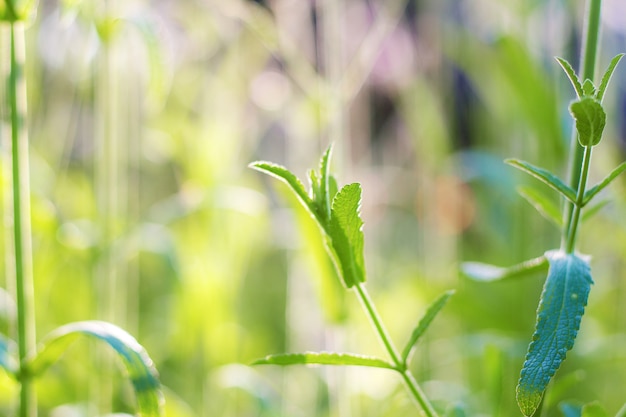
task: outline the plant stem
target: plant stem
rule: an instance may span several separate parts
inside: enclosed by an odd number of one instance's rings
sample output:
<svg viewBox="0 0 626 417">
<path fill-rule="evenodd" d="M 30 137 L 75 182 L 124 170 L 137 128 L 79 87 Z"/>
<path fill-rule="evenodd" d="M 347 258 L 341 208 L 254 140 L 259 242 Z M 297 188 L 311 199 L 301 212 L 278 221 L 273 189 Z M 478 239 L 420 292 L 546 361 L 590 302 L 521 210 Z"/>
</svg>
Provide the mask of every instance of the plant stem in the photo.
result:
<svg viewBox="0 0 626 417">
<path fill-rule="evenodd" d="M 588 0 L 587 4 L 585 38 L 583 46 L 581 68 L 580 72 L 581 80 L 594 79 L 600 29 L 601 0 Z M 578 142 L 577 134 L 574 128 L 571 141 L 570 154 L 569 176 L 570 186 L 574 189 L 578 190 L 581 179 L 581 172 L 584 156 L 584 149 Z M 573 224 L 573 218 L 576 211 L 572 203 L 566 202 L 564 213 L 564 226 L 562 237 L 563 246 L 567 248 L 570 244 L 575 245 L 575 242 L 569 242 L 570 236 L 575 239 L 575 230 L 573 236 L 569 229 L 577 227 L 578 220 Z"/>
<path fill-rule="evenodd" d="M 36 417 L 36 399 L 31 377 L 25 366 L 27 355 L 35 348 L 35 329 L 33 296 L 32 260 L 30 234 L 30 193 L 28 169 L 28 139 L 25 125 L 26 111 L 26 87 L 24 77 L 24 25 L 14 21 L 10 25 L 10 66 L 7 87 L 8 108 L 10 113 L 11 137 L 12 199 L 15 286 L 17 309 L 18 352 L 20 364 L 18 376 L 21 387 L 19 417 Z"/>
<path fill-rule="evenodd" d="M 586 186 L 590 163 L 592 152 L 592 146 L 586 146 L 584 149 L 582 168 L 577 194 L 576 203 L 574 207 L 570 226 L 568 227 L 569 233 L 567 237 L 566 248 L 566 253 L 571 253 L 575 250 L 576 235 L 583 203 L 583 200 Z"/>
<path fill-rule="evenodd" d="M 363 284 L 358 282 L 355 287 L 360 300 L 375 328 L 379 337 L 391 358 L 397 370 L 402 376 L 404 382 L 414 398 L 428 417 L 438 417 L 438 415 L 411 373 L 407 368 L 406 363 L 403 362 L 385 328 L 380 317 L 377 312 L 372 301 Z"/>
</svg>

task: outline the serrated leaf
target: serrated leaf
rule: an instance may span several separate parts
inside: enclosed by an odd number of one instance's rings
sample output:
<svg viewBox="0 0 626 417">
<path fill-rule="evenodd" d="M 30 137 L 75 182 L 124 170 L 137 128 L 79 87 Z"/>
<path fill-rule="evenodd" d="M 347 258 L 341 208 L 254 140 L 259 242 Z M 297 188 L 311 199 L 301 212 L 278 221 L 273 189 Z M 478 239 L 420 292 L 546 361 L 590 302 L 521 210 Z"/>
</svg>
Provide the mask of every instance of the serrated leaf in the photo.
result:
<svg viewBox="0 0 626 417">
<path fill-rule="evenodd" d="M 332 199 L 330 187 L 330 161 L 333 148 L 331 144 L 325 152 L 322 157 L 320 163 L 320 179 L 321 203 L 323 207 L 324 217 L 327 221 L 331 215 L 331 211 Z"/>
<path fill-rule="evenodd" d="M 371 367 L 390 369 L 396 369 L 391 363 L 379 358 L 357 354 L 347 353 L 323 352 L 306 352 L 302 353 L 282 354 L 269 355 L 254 362 L 253 365 L 282 365 L 280 366 L 311 364 L 324 365 L 349 365 Z"/>
<path fill-rule="evenodd" d="M 412 349 L 420 338 L 428 328 L 437 315 L 446 304 L 455 291 L 451 290 L 445 292 L 434 301 L 428 308 L 413 331 L 410 338 L 405 346 L 402 355 L 402 363 L 406 363 L 409 355 Z"/>
<path fill-rule="evenodd" d="M 294 192 L 300 202 L 314 218 L 318 219 L 318 214 L 315 209 L 315 206 L 312 199 L 307 193 L 301 181 L 293 173 L 283 166 L 269 162 L 263 161 L 257 161 L 250 164 L 249 167 L 264 173 L 280 180 L 288 185 L 292 192 Z"/>
<path fill-rule="evenodd" d="M 579 78 L 576 74 L 570 63 L 564 59 L 556 56 L 556 59 L 565 72 L 573 86 L 579 99 L 584 95 L 583 88 Z"/>
<path fill-rule="evenodd" d="M 585 191 L 583 199 L 583 206 L 587 204 L 591 199 L 603 189 L 607 186 L 619 175 L 626 170 L 626 162 L 623 162 L 607 175 L 602 181 L 586 191 Z"/>
<path fill-rule="evenodd" d="M 361 192 L 361 186 L 357 182 L 343 187 L 334 198 L 331 210 L 331 217 L 328 232 L 332 247 L 336 255 L 337 266 L 340 271 L 345 285 L 349 288 L 358 283 L 365 281 L 365 272 L 363 251 L 364 247 L 364 240 L 362 228 L 363 222 L 360 216 Z"/>
<path fill-rule="evenodd" d="M 569 107 L 570 112 L 575 120 L 579 143 L 583 146 L 595 146 L 601 141 L 603 132 L 606 122 L 606 115 L 600 103 L 595 98 L 587 97 L 583 97 L 582 99 L 572 102 Z"/>
<path fill-rule="evenodd" d="M 461 273 L 466 277 L 473 280 L 481 282 L 490 282 L 522 277 L 531 273 L 548 269 L 548 261 L 544 256 L 528 260 L 510 267 L 505 268 L 483 263 L 475 262 L 465 262 L 461 264 Z"/>
<path fill-rule="evenodd" d="M 604 74 L 599 87 L 596 95 L 596 99 L 601 103 L 602 103 L 605 92 L 610 80 L 617 65 L 624 55 L 624 53 L 619 54 L 612 59 L 607 69 Z"/>
<path fill-rule="evenodd" d="M 596 91 L 595 86 L 591 80 L 589 79 L 585 79 L 582 86 L 583 88 L 584 96 L 588 96 L 590 97 L 595 96 Z"/>
<path fill-rule="evenodd" d="M 37 352 L 27 363 L 28 370 L 34 375 L 40 375 L 52 364 L 58 360 L 70 345 L 77 339 L 84 336 L 104 342 L 114 350 L 124 365 L 135 392 L 137 401 L 138 413 L 139 417 L 156 417 L 162 415 L 163 403 L 163 396 L 157 372 L 152 361 L 143 347 L 128 333 L 122 329 L 110 323 L 98 321 L 86 321 L 67 324 L 56 329 L 45 338 L 39 347 Z"/>
<path fill-rule="evenodd" d="M 556 176 L 550 172 L 542 168 L 537 167 L 525 161 L 511 158 L 504 161 L 506 163 L 540 180 L 554 190 L 558 192 L 571 202 L 575 204 L 576 196 L 576 192 Z"/>
<path fill-rule="evenodd" d="M 559 250 L 546 252 L 550 267 L 538 307 L 536 329 L 529 347 L 517 387 L 517 401 L 523 415 L 532 416 L 541 402 L 542 395 L 550 380 L 562 363 L 567 353 L 573 346 L 585 308 L 592 281 L 588 261 L 575 254 L 568 254 Z"/>
<path fill-rule="evenodd" d="M 603 406 L 599 402 L 595 401 L 590 403 L 585 404 L 582 408 L 581 417 L 608 417 L 607 413 Z"/>
<path fill-rule="evenodd" d="M 15 342 L 2 334 L 0 334 L 0 368 L 3 368 L 10 376 L 15 376 L 18 368 L 17 364 L 17 360 L 14 355 L 14 353 L 16 350 Z"/>
<path fill-rule="evenodd" d="M 544 217 L 560 229 L 562 226 L 563 222 L 560 211 L 556 204 L 541 192 L 533 187 L 525 186 L 517 187 L 518 193 L 527 201 Z"/>
</svg>

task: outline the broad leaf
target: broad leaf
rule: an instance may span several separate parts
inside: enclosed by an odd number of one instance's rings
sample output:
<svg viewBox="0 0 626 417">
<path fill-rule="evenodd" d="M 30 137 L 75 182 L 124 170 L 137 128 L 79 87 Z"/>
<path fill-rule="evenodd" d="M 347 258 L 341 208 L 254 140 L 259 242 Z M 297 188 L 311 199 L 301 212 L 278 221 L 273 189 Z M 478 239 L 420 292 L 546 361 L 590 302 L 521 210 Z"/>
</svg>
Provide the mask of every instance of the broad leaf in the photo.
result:
<svg viewBox="0 0 626 417">
<path fill-rule="evenodd" d="M 570 112 L 575 120 L 579 143 L 583 146 L 595 146 L 601 141 L 603 132 L 606 122 L 606 115 L 600 103 L 595 98 L 585 97 L 577 101 L 571 103 L 569 107 Z"/>
<path fill-rule="evenodd" d="M 0 335 L 0 368 L 3 368 L 10 376 L 15 376 L 18 368 L 16 358 L 13 356 L 16 351 L 16 347 L 14 341 L 1 334 Z"/>
<path fill-rule="evenodd" d="M 576 193 L 572 188 L 568 186 L 556 176 L 547 170 L 537 167 L 525 161 L 514 159 L 505 159 L 506 163 L 519 169 L 538 179 L 553 189 L 561 194 L 572 203 L 575 203 L 576 197 Z"/>
<path fill-rule="evenodd" d="M 609 417 L 606 411 L 599 402 L 595 401 L 594 402 L 588 403 L 583 406 L 582 409 L 581 417 Z"/>
<path fill-rule="evenodd" d="M 314 218 L 318 218 L 318 213 L 316 212 L 314 204 L 310 197 L 307 193 L 301 181 L 293 173 L 283 166 L 269 162 L 263 161 L 257 161 L 250 164 L 249 167 L 274 177 L 286 183 L 289 187 L 296 195 L 302 204 Z"/>
<path fill-rule="evenodd" d="M 330 225 L 328 231 L 332 247 L 336 255 L 336 261 L 345 285 L 349 288 L 358 283 L 365 281 L 365 270 L 363 253 L 364 245 L 364 238 L 362 228 L 363 222 L 360 217 L 361 187 L 357 182 L 344 186 L 336 195 L 332 204 Z"/>
<path fill-rule="evenodd" d="M 320 352 L 304 352 L 306 353 L 282 354 L 270 355 L 258 360 L 253 363 L 253 365 L 279 365 L 283 366 L 292 365 L 312 364 L 325 365 L 348 365 L 372 367 L 390 369 L 396 369 L 392 364 L 382 359 L 374 357 L 356 354 L 348 353 Z"/>
<path fill-rule="evenodd" d="M 604 74 L 599 87 L 596 95 L 596 99 L 601 103 L 603 100 L 604 95 L 609 82 L 617 65 L 624 55 L 624 52 L 614 57 L 611 61 L 607 69 Z"/>
<path fill-rule="evenodd" d="M 524 415 L 532 416 L 541 402 L 542 395 L 550 380 L 565 358 L 567 351 L 572 348 L 577 334 L 592 282 L 588 261 L 574 254 L 567 254 L 561 250 L 546 252 L 545 256 L 551 264 L 538 307 L 536 329 L 529 347 L 517 387 L 517 402 Z"/>
<path fill-rule="evenodd" d="M 465 262 L 461 264 L 461 273 L 468 278 L 476 281 L 485 282 L 490 282 L 522 277 L 534 272 L 542 271 L 548 269 L 548 261 L 544 255 L 543 256 L 528 260 L 510 267 L 505 268 L 483 263 L 475 262 Z"/>
<path fill-rule="evenodd" d="M 556 59 L 563 69 L 568 77 L 574 88 L 578 97 L 581 98 L 584 94 L 582 85 L 578 77 L 569 62 L 562 58 L 556 56 Z"/>
<path fill-rule="evenodd" d="M 454 290 L 450 290 L 445 292 L 430 305 L 425 313 L 412 333 L 410 338 L 405 347 L 402 354 L 402 362 L 406 364 L 409 355 L 413 347 L 428 328 L 437 315 L 446 304 L 451 296 L 454 294 Z"/>
<path fill-rule="evenodd" d="M 544 217 L 560 229 L 563 223 L 562 217 L 559 208 L 556 204 L 541 192 L 533 187 L 525 186 L 517 187 L 518 193 L 527 201 Z"/>
<path fill-rule="evenodd" d="M 612 171 L 599 183 L 586 191 L 583 198 L 583 206 L 587 204 L 592 198 L 608 185 L 618 176 L 626 169 L 626 162 L 623 162 Z"/>
<path fill-rule="evenodd" d="M 163 396 L 157 372 L 152 361 L 145 350 L 129 333 L 110 323 L 97 321 L 85 321 L 68 324 L 58 328 L 44 339 L 35 356 L 30 359 L 27 365 L 30 372 L 34 375 L 38 375 L 44 372 L 48 367 L 59 359 L 71 343 L 77 339 L 84 336 L 94 339 L 103 341 L 115 351 L 127 370 L 128 376 L 134 388 L 138 406 L 138 415 L 142 417 L 156 417 L 162 415 L 163 401 Z"/>
</svg>

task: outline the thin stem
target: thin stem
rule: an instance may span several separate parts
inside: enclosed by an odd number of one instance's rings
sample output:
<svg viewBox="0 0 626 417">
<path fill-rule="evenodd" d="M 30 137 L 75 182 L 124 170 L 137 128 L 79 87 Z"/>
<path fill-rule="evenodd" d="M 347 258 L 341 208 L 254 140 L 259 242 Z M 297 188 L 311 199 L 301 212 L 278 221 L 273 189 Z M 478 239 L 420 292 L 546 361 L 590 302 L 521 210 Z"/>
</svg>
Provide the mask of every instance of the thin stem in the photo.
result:
<svg viewBox="0 0 626 417">
<path fill-rule="evenodd" d="M 24 27 L 20 22 L 10 23 L 10 65 L 8 85 L 8 106 L 10 113 L 11 135 L 12 189 L 12 202 L 14 251 L 15 285 L 17 308 L 18 353 L 20 362 L 20 369 L 18 376 L 21 385 L 19 417 L 36 417 L 36 399 L 31 377 L 25 366 L 27 355 L 35 348 L 35 330 L 33 296 L 32 263 L 30 237 L 30 192 L 28 170 L 28 140 L 25 127 L 26 105 L 25 83 L 23 78 L 24 48 Z"/>
<path fill-rule="evenodd" d="M 582 170 L 578 187 L 576 202 L 575 206 L 573 210 L 573 215 L 571 221 L 572 223 L 569 227 L 569 233 L 567 237 L 566 248 L 566 253 L 571 253 L 575 250 L 576 235 L 583 203 L 584 196 L 588 175 L 592 151 L 592 146 L 586 146 L 584 149 L 583 161 L 582 166 Z"/>
<path fill-rule="evenodd" d="M 580 74 L 582 80 L 589 79 L 594 80 L 596 61 L 600 31 L 600 22 L 601 0 L 588 0 L 586 17 L 587 16 Z M 569 171 L 569 176 L 570 186 L 574 189 L 579 189 L 579 185 L 581 178 L 581 168 L 583 164 L 584 149 L 578 142 L 577 134 L 574 128 L 574 133 L 572 134 L 571 145 Z M 572 222 L 574 215 L 574 205 L 566 201 L 564 213 L 564 226 L 562 237 L 563 245 L 567 247 L 570 243 L 569 238 L 571 234 L 570 229 L 578 226 Z"/>
<path fill-rule="evenodd" d="M 360 283 L 355 285 L 356 290 L 360 300 L 372 322 L 376 330 L 378 335 L 396 367 L 396 369 L 402 376 L 404 382 L 414 398 L 421 407 L 428 417 L 438 417 L 438 415 L 411 373 L 407 368 L 406 363 L 402 360 L 384 326 L 381 319 L 376 310 L 372 301 L 363 284 Z"/>
</svg>

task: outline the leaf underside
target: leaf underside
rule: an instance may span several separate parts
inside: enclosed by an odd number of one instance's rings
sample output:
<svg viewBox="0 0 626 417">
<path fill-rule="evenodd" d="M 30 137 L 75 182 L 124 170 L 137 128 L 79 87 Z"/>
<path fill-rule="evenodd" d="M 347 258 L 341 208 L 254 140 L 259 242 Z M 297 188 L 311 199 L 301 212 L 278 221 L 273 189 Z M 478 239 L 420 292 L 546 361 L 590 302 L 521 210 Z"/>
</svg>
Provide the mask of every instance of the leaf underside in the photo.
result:
<svg viewBox="0 0 626 417">
<path fill-rule="evenodd" d="M 124 365 L 135 392 L 137 400 L 138 415 L 142 417 L 157 417 L 163 415 L 163 395 L 157 372 L 152 361 L 145 350 L 129 333 L 110 323 L 98 321 L 84 321 L 68 324 L 60 327 L 47 336 L 42 343 L 37 354 L 28 363 L 29 371 L 34 375 L 39 375 L 60 358 L 70 344 L 80 337 L 85 336 L 104 342 L 114 350 Z"/>
<path fill-rule="evenodd" d="M 562 195 L 571 202 L 575 204 L 576 200 L 576 192 L 556 176 L 550 172 L 542 168 L 537 167 L 525 161 L 511 158 L 504 161 L 506 163 L 538 179 Z"/>
<path fill-rule="evenodd" d="M 517 403 L 525 416 L 532 416 L 541 401 L 542 395 L 550 380 L 565 358 L 566 354 L 573 346 L 585 308 L 592 281 L 588 261 L 575 254 L 567 254 L 562 251 L 548 251 L 545 255 L 549 262 L 550 266 L 547 279 L 545 283 L 538 309 L 536 328 L 526 356 L 517 389 Z"/>
<path fill-rule="evenodd" d="M 390 369 L 396 369 L 392 364 L 382 359 L 374 357 L 349 353 L 321 352 L 306 352 L 302 353 L 278 354 L 267 356 L 254 362 L 253 365 L 278 365 L 282 366 L 311 364 L 322 365 L 349 365 L 371 367 Z"/>
</svg>

